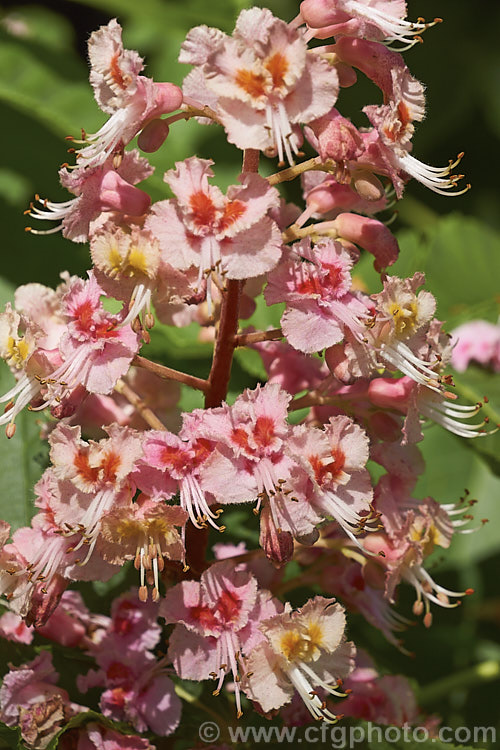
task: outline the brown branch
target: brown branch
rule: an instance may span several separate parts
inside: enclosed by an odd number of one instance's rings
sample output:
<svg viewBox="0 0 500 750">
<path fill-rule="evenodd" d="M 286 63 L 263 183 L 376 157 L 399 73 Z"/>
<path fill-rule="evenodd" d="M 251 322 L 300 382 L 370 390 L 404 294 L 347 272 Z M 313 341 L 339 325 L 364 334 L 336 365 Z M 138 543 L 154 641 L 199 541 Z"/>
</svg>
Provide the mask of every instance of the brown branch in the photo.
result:
<svg viewBox="0 0 500 750">
<path fill-rule="evenodd" d="M 235 346 L 235 338 L 238 325 L 238 316 L 242 282 L 234 280 L 228 280 L 223 296 L 220 320 L 212 365 L 208 380 L 208 387 L 205 393 L 205 408 L 211 408 L 219 406 L 226 397 L 228 388 Z"/>
<path fill-rule="evenodd" d="M 115 391 L 125 397 L 134 407 L 149 426 L 156 430 L 166 431 L 167 429 L 154 413 L 131 387 L 121 379 L 116 382 Z"/>
<path fill-rule="evenodd" d="M 260 153 L 257 149 L 246 149 L 244 152 L 243 158 L 242 173 L 251 172 L 256 173 L 258 172 Z"/>
<path fill-rule="evenodd" d="M 141 367 L 146 370 L 155 374 L 164 379 L 173 380 L 184 384 L 195 389 L 205 392 L 209 389 L 209 380 L 205 380 L 151 361 L 137 354 L 132 361 L 133 365 Z"/>
<path fill-rule="evenodd" d="M 266 331 L 260 331 L 243 334 L 239 334 L 235 336 L 235 347 L 246 346 L 255 343 L 271 340 L 278 340 L 283 338 L 283 333 L 281 328 L 279 328 Z"/>
</svg>

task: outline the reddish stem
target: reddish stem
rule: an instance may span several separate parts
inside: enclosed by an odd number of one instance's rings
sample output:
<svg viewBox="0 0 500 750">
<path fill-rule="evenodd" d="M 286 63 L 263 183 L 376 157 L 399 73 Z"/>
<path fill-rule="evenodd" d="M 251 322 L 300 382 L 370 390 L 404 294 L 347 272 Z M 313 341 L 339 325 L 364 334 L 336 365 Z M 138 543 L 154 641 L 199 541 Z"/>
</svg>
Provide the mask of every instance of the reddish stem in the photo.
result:
<svg viewBox="0 0 500 750">
<path fill-rule="evenodd" d="M 227 280 L 222 300 L 220 318 L 211 369 L 208 379 L 208 387 L 205 391 L 205 408 L 219 407 L 227 395 L 238 326 L 240 298 L 243 282 L 235 279 Z M 209 529 L 197 529 L 189 522 L 186 527 L 186 547 L 187 561 L 195 575 L 201 573 L 206 567 L 206 551 L 208 543 Z M 259 158 L 259 151 L 247 148 L 244 152 L 243 159 L 242 172 L 258 172 Z"/>
<path fill-rule="evenodd" d="M 211 370 L 208 379 L 208 388 L 205 394 L 205 408 L 211 408 L 219 406 L 226 397 L 228 388 L 234 350 L 236 345 L 235 338 L 238 327 L 238 316 L 242 282 L 235 280 L 228 280 L 223 296 L 219 328 Z"/>
<path fill-rule="evenodd" d="M 265 341 L 278 340 L 283 338 L 282 328 L 265 331 L 260 331 L 244 334 L 238 334 L 235 338 L 235 344 L 237 347 L 244 346 Z"/>
<path fill-rule="evenodd" d="M 133 359 L 132 364 L 147 370 L 165 379 L 173 380 L 184 384 L 196 389 L 204 392 L 208 390 L 209 384 L 207 380 L 201 379 L 196 377 L 151 361 L 137 354 Z"/>
</svg>

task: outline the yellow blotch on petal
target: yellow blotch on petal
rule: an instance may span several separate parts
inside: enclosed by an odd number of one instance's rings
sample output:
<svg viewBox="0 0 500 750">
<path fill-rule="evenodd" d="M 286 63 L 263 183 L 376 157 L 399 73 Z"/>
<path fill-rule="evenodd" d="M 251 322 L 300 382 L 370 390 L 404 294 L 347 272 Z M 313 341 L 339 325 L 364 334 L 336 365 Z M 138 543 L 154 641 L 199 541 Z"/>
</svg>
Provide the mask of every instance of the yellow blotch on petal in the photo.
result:
<svg viewBox="0 0 500 750">
<path fill-rule="evenodd" d="M 416 301 L 412 301 L 403 306 L 395 302 L 389 305 L 389 312 L 392 317 L 395 327 L 397 335 L 407 335 L 412 332 L 415 327 L 417 321 L 418 307 Z"/>
<path fill-rule="evenodd" d="M 24 362 L 29 356 L 31 348 L 24 337 L 16 341 L 11 335 L 8 339 L 6 348 L 8 353 L 7 360 L 8 364 L 17 368 L 21 368 Z"/>
</svg>

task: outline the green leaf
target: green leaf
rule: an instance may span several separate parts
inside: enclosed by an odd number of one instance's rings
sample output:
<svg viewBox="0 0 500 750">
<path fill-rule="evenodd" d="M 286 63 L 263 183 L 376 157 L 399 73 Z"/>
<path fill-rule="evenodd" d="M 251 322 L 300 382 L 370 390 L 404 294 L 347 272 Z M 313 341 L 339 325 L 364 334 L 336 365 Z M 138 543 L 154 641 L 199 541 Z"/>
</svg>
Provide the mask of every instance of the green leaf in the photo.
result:
<svg viewBox="0 0 500 750">
<path fill-rule="evenodd" d="M 416 230 L 405 230 L 398 233 L 401 251 L 399 259 L 389 270 L 389 275 L 410 276 L 416 271 L 423 271 L 426 275 L 426 288 L 435 295 L 437 302 L 437 318 L 446 321 L 448 329 L 473 318 L 497 319 L 499 310 L 498 293 L 498 280 L 500 276 L 500 233 L 476 219 L 458 214 L 451 214 L 435 222 L 425 236 Z M 372 259 L 365 255 L 356 269 L 372 291 L 380 289 L 380 281 L 372 266 Z"/>
<path fill-rule="evenodd" d="M 462 396 L 461 402 L 467 401 L 472 403 L 483 402 L 482 408 L 478 415 L 477 421 L 482 417 L 487 417 L 490 421 L 486 428 L 491 430 L 500 424 L 500 378 L 487 370 L 478 366 L 470 366 L 465 372 L 454 375 L 455 389 L 458 395 Z M 500 477 L 500 431 L 493 434 L 487 434 L 483 437 L 467 441 L 469 449 L 486 462 L 490 470 Z"/>
<path fill-rule="evenodd" d="M 14 728 L 8 727 L 2 722 L 0 722 L 0 750 L 6 749 L 7 750 L 14 750 L 15 748 L 24 747 L 20 744 L 21 742 L 21 736 L 19 728 Z"/>
<path fill-rule="evenodd" d="M 104 118 L 95 105 L 87 79 L 87 75 L 82 62 L 71 51 L 54 49 L 53 46 L 45 47 L 42 39 L 11 37 L 4 32 L 0 32 L 0 65 L 3 73 L 0 82 L 0 100 L 12 105 L 38 120 L 49 128 L 53 133 L 62 137 L 84 126 L 86 130 L 91 132 Z"/>
</svg>

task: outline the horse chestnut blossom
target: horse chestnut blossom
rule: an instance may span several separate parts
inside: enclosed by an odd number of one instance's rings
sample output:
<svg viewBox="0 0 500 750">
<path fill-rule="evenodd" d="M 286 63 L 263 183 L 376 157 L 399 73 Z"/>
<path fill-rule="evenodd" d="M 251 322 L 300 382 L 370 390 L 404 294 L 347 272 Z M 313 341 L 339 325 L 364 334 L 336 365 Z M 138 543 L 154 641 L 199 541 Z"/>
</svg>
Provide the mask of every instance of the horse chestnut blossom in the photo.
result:
<svg viewBox="0 0 500 750">
<path fill-rule="evenodd" d="M 243 688 L 249 698 L 257 702 L 265 712 L 278 708 L 289 702 L 296 689 L 314 719 L 322 719 L 330 723 L 336 723 L 337 717 L 318 696 L 314 689 L 319 687 L 333 695 L 343 695 L 339 689 L 341 682 L 353 670 L 355 650 L 354 644 L 345 640 L 345 616 L 343 608 L 334 600 L 318 596 L 308 602 L 299 611 L 293 611 L 288 606 L 283 613 L 262 621 L 260 628 L 265 637 L 264 641 L 256 646 L 246 663 L 246 673 Z"/>
<path fill-rule="evenodd" d="M 438 547 L 446 552 L 456 534 L 476 532 L 483 523 L 471 523 L 473 498 L 418 497 L 425 464 L 420 448 L 424 418 L 462 438 L 488 437 L 486 399 L 470 405 L 459 400 L 448 363 L 462 371 L 470 359 L 494 369 L 498 364 L 498 335 L 486 322 L 458 329 L 459 342 L 450 339 L 438 318 L 439 304 L 419 270 L 408 277 L 386 274 L 402 253 L 387 214 L 413 178 L 440 195 L 460 194 L 454 161 L 444 168 L 428 167 L 411 154 L 414 128 L 425 116 L 424 86 L 411 73 L 402 55 L 432 23 L 407 21 L 404 0 L 303 0 L 296 18 L 287 23 L 265 8 L 242 9 L 232 35 L 205 25 L 194 26 L 183 41 L 178 61 L 192 66 L 181 87 L 145 77 L 143 57 L 123 46 L 121 25 L 115 18 L 89 36 L 90 83 L 98 106 L 109 118 L 100 129 L 75 141 L 75 163 L 61 166 L 58 178 L 72 196 L 61 204 L 37 197 L 26 212 L 32 219 L 55 222 L 47 231 L 29 228 L 33 235 L 60 232 L 66 240 L 90 246 L 89 269 L 84 279 L 64 272 L 55 290 L 34 282 L 19 287 L 0 315 L 0 354 L 16 380 L 0 398 L 6 409 L 0 419 L 30 471 L 41 468 L 32 495 L 23 483 L 24 524 L 0 520 L 0 635 L 17 653 L 0 690 L 0 719 L 32 750 L 57 744 L 63 750 L 155 750 L 155 741 L 194 746 L 194 710 L 238 718 L 251 709 L 288 727 L 315 720 L 333 724 L 345 715 L 396 724 L 437 721 L 420 715 L 411 685 L 402 675 L 379 674 L 377 640 L 362 628 L 377 628 L 391 647 L 407 655 L 404 632 L 410 621 L 397 603 L 400 590 L 409 585 L 415 592 L 413 614 L 431 626 L 431 604 L 449 610 L 473 590 L 448 590 L 428 570 L 429 555 Z M 165 193 L 151 197 L 148 181 L 154 170 L 147 155 L 161 148 L 170 132 L 189 120 L 220 130 L 230 146 L 222 165 L 208 141 L 200 151 L 166 156 Z M 363 102 L 359 113 L 346 111 L 343 90 L 355 85 L 358 70 L 375 85 L 379 102 Z M 374 649 L 360 654 L 349 637 L 351 612 L 357 615 L 356 633 Z M 42 451 L 26 427 L 24 410 L 37 412 Z M 206 689 L 191 684 L 212 680 L 219 707 Z M 282 185 L 297 179 L 294 204 Z M 51 655 L 68 665 L 60 681 Z M 365 276 L 362 259 L 367 252 L 375 270 Z M 15 483 L 9 478 L 5 492 L 17 502 Z M 260 174 L 261 152 L 269 160 Z M 89 707 L 75 702 L 85 693 Z"/>
<path fill-rule="evenodd" d="M 161 611 L 167 622 L 177 623 L 170 639 L 169 657 L 181 677 L 198 680 L 212 678 L 218 682 L 213 694 L 219 695 L 226 673 L 230 670 L 234 679 L 236 706 L 238 718 L 242 715 L 240 690 L 241 668 L 238 663 L 241 655 L 250 654 L 263 638 L 258 626 L 262 620 L 278 613 L 281 608 L 280 603 L 273 600 L 269 592 L 259 591 L 255 577 L 241 567 L 234 567 L 230 561 L 222 561 L 212 565 L 208 571 L 202 574 L 200 582 L 190 581 L 183 582 L 169 591 L 161 605 Z"/>
<path fill-rule="evenodd" d="M 339 35 L 365 38 L 386 41 L 390 43 L 401 42 L 406 50 L 419 41 L 419 35 L 429 27 L 439 23 L 441 18 L 428 23 L 420 19 L 416 23 L 406 20 L 406 0 L 303 0 L 300 5 L 300 13 L 295 23 L 305 22 L 311 28 L 311 35 L 320 38 Z"/>
<path fill-rule="evenodd" d="M 83 143 L 88 145 L 78 151 L 77 156 L 85 168 L 99 166 L 111 156 L 117 156 L 119 162 L 122 157 L 124 148 L 145 126 L 159 119 L 162 114 L 170 113 L 182 105 L 182 93 L 178 87 L 171 83 L 157 83 L 146 77 L 139 75 L 144 66 L 142 58 L 134 51 L 124 49 L 122 41 L 122 28 L 115 18 L 90 36 L 88 47 L 91 68 L 90 80 L 97 103 L 104 112 L 110 115 L 109 119 L 96 134 L 85 134 Z M 168 128 L 164 134 L 165 138 L 168 134 Z"/>
<path fill-rule="evenodd" d="M 206 26 L 196 27 L 190 31 L 181 49 L 180 62 L 197 66 L 186 79 L 183 88 L 185 97 L 213 107 L 225 128 L 229 142 L 243 149 L 251 148 L 278 155 L 280 163 L 286 158 L 293 165 L 302 140 L 299 125 L 308 123 L 326 113 L 335 103 L 338 92 L 338 79 L 336 73 L 320 56 L 309 50 L 302 34 L 275 17 L 266 8 L 253 8 L 240 12 L 232 38 Z"/>
</svg>

